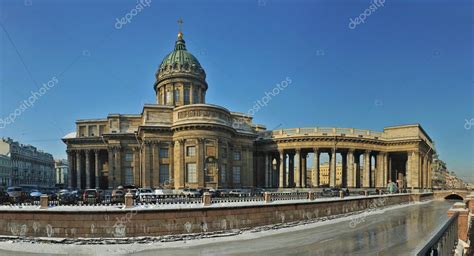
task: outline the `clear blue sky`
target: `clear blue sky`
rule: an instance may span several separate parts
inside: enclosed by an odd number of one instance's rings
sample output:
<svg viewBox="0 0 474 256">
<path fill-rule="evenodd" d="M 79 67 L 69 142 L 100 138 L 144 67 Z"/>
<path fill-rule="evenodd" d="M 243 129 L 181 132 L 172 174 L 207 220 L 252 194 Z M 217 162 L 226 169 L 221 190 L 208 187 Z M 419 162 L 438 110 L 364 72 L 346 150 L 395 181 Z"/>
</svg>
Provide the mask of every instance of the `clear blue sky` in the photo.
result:
<svg viewBox="0 0 474 256">
<path fill-rule="evenodd" d="M 349 22 L 370 6 L 371 2 L 366 0 L 286 1 L 267 0 L 235 1 L 153 1 L 120 29 L 115 28 L 116 19 L 123 17 L 135 7 L 136 1 L 102 1 L 0 0 L 0 11 L 0 95 L 0 118 L 5 118 L 44 83 L 56 76 L 58 83 L 37 100 L 34 106 L 27 109 L 11 124 L 0 130 L 0 136 L 9 136 L 52 153 L 58 158 L 65 158 L 65 147 L 59 138 L 75 129 L 75 119 L 106 117 L 110 113 L 141 113 L 143 103 L 155 103 L 153 87 L 154 74 L 162 59 L 173 47 L 177 32 L 177 19 L 182 17 L 185 22 L 183 28 L 188 49 L 200 60 L 208 75 L 207 102 L 224 106 L 233 111 L 245 112 L 277 84 L 289 76 L 293 83 L 255 114 L 255 122 L 264 124 L 270 129 L 277 127 L 350 127 L 382 131 L 384 126 L 420 123 L 435 142 L 441 158 L 460 176 L 474 178 L 474 127 L 465 130 L 466 119 L 474 118 L 473 91 L 473 3 L 468 0 L 395 0 L 388 0 L 354 29 L 348 29 Z"/>
</svg>

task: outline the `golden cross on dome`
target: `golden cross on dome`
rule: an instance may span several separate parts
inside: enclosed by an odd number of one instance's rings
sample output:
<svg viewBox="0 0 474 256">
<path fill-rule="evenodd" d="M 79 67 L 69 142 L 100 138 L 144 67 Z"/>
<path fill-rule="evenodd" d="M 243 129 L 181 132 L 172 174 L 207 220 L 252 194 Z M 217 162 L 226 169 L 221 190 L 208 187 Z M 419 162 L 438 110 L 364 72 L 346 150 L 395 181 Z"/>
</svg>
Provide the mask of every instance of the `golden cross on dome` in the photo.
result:
<svg viewBox="0 0 474 256">
<path fill-rule="evenodd" d="M 177 21 L 177 22 L 179 25 L 179 32 L 182 32 L 182 24 L 185 22 L 181 19 L 183 18 L 179 18 Z"/>
</svg>

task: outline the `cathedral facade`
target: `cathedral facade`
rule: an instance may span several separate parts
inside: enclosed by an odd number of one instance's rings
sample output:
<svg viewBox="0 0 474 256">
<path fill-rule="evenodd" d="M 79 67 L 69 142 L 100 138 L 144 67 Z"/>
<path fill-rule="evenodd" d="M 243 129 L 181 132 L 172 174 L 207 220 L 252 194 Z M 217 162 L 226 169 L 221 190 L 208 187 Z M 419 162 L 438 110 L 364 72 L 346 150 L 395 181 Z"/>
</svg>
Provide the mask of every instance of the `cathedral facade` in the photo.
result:
<svg viewBox="0 0 474 256">
<path fill-rule="evenodd" d="M 68 162 L 70 173 L 68 181 L 69 188 L 89 188 L 112 189 L 122 185 L 134 185 L 142 187 L 182 189 L 210 187 L 217 188 L 253 188 L 257 187 L 276 188 L 320 187 L 320 154 L 329 154 L 329 185 L 345 187 L 384 187 L 390 181 L 396 181 L 405 187 L 418 188 L 431 188 L 431 163 L 434 150 L 431 139 L 419 125 L 410 125 L 386 127 L 383 132 L 378 132 L 348 128 L 299 128 L 268 131 L 264 126 L 253 123 L 252 116 L 230 111 L 223 107 L 206 103 L 206 92 L 208 88 L 205 72 L 197 59 L 187 50 L 183 36 L 180 31 L 173 51 L 164 58 L 157 71 L 155 84 L 156 104 L 144 105 L 142 112 L 136 115 L 110 114 L 104 119 L 76 120 L 76 131 L 65 136 L 62 140 L 67 146 Z M 342 180 L 336 184 L 336 161 L 342 164 Z M 314 171 L 308 172 L 308 166 Z"/>
</svg>

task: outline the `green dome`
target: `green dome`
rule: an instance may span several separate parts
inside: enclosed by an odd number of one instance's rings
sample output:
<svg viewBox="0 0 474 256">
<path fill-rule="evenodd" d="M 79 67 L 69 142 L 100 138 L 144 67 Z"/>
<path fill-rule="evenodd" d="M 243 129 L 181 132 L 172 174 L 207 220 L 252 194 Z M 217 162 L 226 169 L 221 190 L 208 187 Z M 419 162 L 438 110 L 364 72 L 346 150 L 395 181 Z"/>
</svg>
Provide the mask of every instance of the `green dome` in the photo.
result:
<svg viewBox="0 0 474 256">
<path fill-rule="evenodd" d="M 183 37 L 183 33 L 179 32 L 177 41 L 176 41 L 174 50 L 165 57 L 159 67 L 157 74 L 157 79 L 160 80 L 172 77 L 181 76 L 190 76 L 198 78 L 204 80 L 206 75 L 204 70 L 201 66 L 197 58 L 187 51 Z"/>
</svg>

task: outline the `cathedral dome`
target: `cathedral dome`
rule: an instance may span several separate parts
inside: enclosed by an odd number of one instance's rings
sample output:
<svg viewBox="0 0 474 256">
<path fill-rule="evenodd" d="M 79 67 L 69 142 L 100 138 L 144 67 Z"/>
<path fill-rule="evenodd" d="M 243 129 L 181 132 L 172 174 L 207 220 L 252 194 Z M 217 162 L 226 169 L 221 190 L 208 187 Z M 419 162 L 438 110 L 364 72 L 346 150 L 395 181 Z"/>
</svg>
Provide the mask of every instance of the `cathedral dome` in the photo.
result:
<svg viewBox="0 0 474 256">
<path fill-rule="evenodd" d="M 195 56 L 188 52 L 186 48 L 185 42 L 183 38 L 183 34 L 184 33 L 180 32 L 176 41 L 174 50 L 165 57 L 161 63 L 158 70 L 157 75 L 157 81 L 165 79 L 179 76 L 180 77 L 187 76 L 194 77 L 200 80 L 205 80 L 206 75 L 204 70 Z"/>
<path fill-rule="evenodd" d="M 182 31 L 180 31 L 173 51 L 166 56 L 161 63 L 155 75 L 156 77 L 156 81 L 154 87 L 158 104 L 178 106 L 190 104 L 200 104 L 205 103 L 205 94 L 208 86 L 206 82 L 206 74 L 196 57 L 187 51 Z"/>
</svg>

